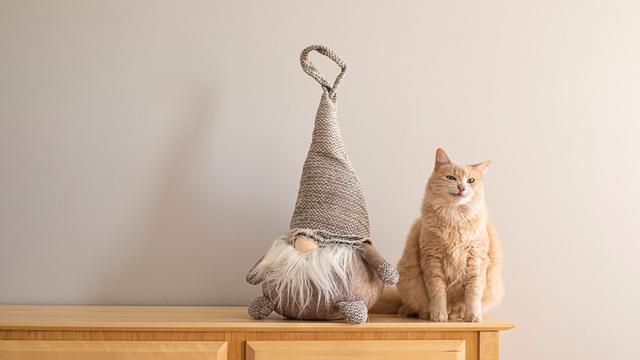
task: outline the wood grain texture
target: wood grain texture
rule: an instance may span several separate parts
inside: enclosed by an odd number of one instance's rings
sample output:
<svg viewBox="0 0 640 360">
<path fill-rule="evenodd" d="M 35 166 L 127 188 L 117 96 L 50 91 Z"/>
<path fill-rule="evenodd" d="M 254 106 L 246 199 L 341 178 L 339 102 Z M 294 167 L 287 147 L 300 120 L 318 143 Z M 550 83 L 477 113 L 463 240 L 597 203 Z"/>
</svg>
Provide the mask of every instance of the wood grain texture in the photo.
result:
<svg viewBox="0 0 640 360">
<path fill-rule="evenodd" d="M 47 360 L 51 359 L 64 360 L 227 360 L 226 342 L 172 341 L 45 341 L 1 341 L 0 346 L 0 360 Z"/>
<path fill-rule="evenodd" d="M 0 339 L 9 340 L 29 340 L 102 341 L 120 341 L 124 340 L 137 341 L 227 341 L 228 359 L 245 359 L 246 341 L 279 341 L 344 340 L 348 341 L 361 340 L 460 340 L 465 342 L 465 360 L 478 360 L 479 345 L 478 340 L 478 332 L 441 332 L 433 331 L 429 332 L 415 331 L 370 331 L 348 332 L 299 332 L 295 331 L 281 332 L 252 331 L 246 332 L 199 332 L 134 331 L 69 331 L 8 330 L 0 332 Z"/>
<path fill-rule="evenodd" d="M 306 360 L 325 359 L 348 360 L 357 359 L 380 360 L 393 360 L 397 359 L 410 360 L 426 359 L 435 360 L 464 360 L 464 341 L 460 340 L 379 340 L 377 341 L 248 341 L 246 345 L 246 360 Z"/>
<path fill-rule="evenodd" d="M 228 332 L 178 331 L 124 331 L 120 330 L 116 331 L 99 331 L 89 330 L 85 331 L 77 330 L 2 330 L 0 333 L 0 339 L 13 340 L 82 340 L 105 341 L 228 341 Z"/>
<path fill-rule="evenodd" d="M 417 331 L 491 331 L 511 329 L 516 325 L 512 322 L 489 319 L 478 323 L 454 322 L 434 323 L 415 318 L 401 318 L 391 315 L 371 315 L 368 323 L 360 325 L 350 325 L 340 321 L 284 321 L 276 317 L 260 321 L 249 319 L 245 307 L 177 307 L 109 306 L 80 306 L 0 305 L 0 330 L 65 330 L 130 331 L 134 330 L 167 331 L 284 331 L 292 330 L 299 331 L 375 331 L 383 330 Z"/>
<path fill-rule="evenodd" d="M 479 332 L 479 360 L 499 360 L 499 333 L 495 331 L 490 332 Z"/>
<path fill-rule="evenodd" d="M 341 333 L 337 332 L 297 332 L 293 331 L 287 332 L 261 332 L 245 332 L 243 336 L 243 340 L 250 341 L 298 341 L 327 340 L 351 341 L 366 340 L 457 340 L 464 341 L 465 349 L 465 360 L 476 360 L 478 355 L 478 332 L 427 332 L 385 331 L 345 332 Z"/>
<path fill-rule="evenodd" d="M 479 323 L 433 323 L 418 319 L 399 318 L 389 315 L 372 315 L 369 323 L 361 325 L 349 325 L 342 322 L 315 321 L 311 322 L 284 320 L 273 317 L 266 321 L 257 321 L 249 319 L 245 308 L 177 307 L 113 307 L 91 306 L 34 306 L 0 305 L 0 343 L 18 340 L 68 342 L 79 344 L 86 342 L 205 342 L 227 342 L 226 351 L 230 360 L 242 360 L 246 358 L 247 342 L 262 341 L 295 341 L 299 342 L 320 341 L 364 341 L 385 342 L 399 340 L 447 340 L 462 341 L 464 346 L 463 359 L 468 360 L 497 360 L 498 348 L 498 331 L 511 328 L 516 325 L 510 322 L 491 320 Z"/>
</svg>

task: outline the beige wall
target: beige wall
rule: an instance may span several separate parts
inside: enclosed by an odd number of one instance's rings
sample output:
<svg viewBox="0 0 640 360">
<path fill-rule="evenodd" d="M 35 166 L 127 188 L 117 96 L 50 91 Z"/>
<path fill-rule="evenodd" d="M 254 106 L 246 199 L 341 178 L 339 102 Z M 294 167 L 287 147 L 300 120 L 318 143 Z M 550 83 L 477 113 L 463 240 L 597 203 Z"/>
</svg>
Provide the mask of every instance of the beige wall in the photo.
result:
<svg viewBox="0 0 640 360">
<path fill-rule="evenodd" d="M 493 219 L 504 239 L 507 296 L 496 315 L 519 322 L 519 328 L 503 336 L 505 359 L 620 358 L 633 352 L 639 315 L 638 254 L 640 119 L 640 7 L 636 1 L 418 1 L 408 2 L 274 1 L 1 1 L 0 13 L 0 303 L 197 304 L 245 305 L 257 291 L 244 283 L 244 273 L 288 223 L 321 89 L 299 69 L 298 52 L 309 43 L 325 43 L 344 56 L 350 66 L 340 94 L 340 116 L 344 138 L 368 199 L 374 238 L 389 260 L 397 262 L 409 224 L 416 215 L 436 146 L 444 146 L 456 161 L 495 160 L 488 179 L 488 197 Z"/>
</svg>

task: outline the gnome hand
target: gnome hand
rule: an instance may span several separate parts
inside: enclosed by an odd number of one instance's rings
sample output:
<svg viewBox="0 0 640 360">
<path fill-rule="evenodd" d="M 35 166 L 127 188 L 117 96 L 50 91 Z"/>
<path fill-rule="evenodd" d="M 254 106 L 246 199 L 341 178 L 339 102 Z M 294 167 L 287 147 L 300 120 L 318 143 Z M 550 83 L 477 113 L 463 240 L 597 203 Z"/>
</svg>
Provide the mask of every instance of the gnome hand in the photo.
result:
<svg viewBox="0 0 640 360">
<path fill-rule="evenodd" d="M 249 271 L 246 276 L 246 282 L 250 284 L 251 285 L 257 285 L 259 284 L 264 280 L 257 274 L 256 269 L 259 263 L 263 260 L 264 256 L 257 261 Z"/>
<path fill-rule="evenodd" d="M 399 274 L 395 268 L 390 264 L 386 262 L 379 265 L 376 271 L 378 275 L 385 285 L 396 285 L 399 280 Z"/>
<path fill-rule="evenodd" d="M 369 243 L 365 243 L 360 249 L 360 253 L 369 266 L 375 271 L 380 279 L 387 285 L 395 285 L 399 279 L 399 274 L 395 268 L 385 260 L 373 245 Z"/>
</svg>

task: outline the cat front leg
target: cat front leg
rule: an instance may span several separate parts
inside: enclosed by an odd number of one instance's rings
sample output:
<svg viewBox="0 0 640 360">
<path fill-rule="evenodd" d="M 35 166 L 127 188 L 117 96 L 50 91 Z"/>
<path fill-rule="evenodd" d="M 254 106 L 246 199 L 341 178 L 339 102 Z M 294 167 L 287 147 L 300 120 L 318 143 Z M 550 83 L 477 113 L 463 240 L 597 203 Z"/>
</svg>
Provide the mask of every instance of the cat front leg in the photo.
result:
<svg viewBox="0 0 640 360">
<path fill-rule="evenodd" d="M 446 288 L 446 282 L 441 260 L 439 257 L 428 256 L 422 256 L 421 261 L 423 269 L 425 285 L 429 299 L 429 316 L 431 321 L 438 322 L 446 322 L 448 319 L 447 303 Z"/>
<path fill-rule="evenodd" d="M 481 259 L 477 256 L 472 256 L 468 259 L 467 270 L 467 279 L 465 283 L 464 293 L 465 311 L 464 320 L 468 322 L 478 322 L 482 321 L 482 306 L 481 302 L 484 289 L 486 285 L 486 262 Z"/>
</svg>

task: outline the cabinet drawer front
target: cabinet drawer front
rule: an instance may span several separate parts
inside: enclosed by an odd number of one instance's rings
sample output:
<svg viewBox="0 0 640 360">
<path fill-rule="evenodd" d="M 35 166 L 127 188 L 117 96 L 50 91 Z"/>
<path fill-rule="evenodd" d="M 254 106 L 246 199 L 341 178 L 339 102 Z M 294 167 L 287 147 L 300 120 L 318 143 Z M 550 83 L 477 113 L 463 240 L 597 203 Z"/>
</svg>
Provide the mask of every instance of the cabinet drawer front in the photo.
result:
<svg viewBox="0 0 640 360">
<path fill-rule="evenodd" d="M 218 341 L 40 341 L 19 340 L 15 341 L 0 341 L 0 359 L 5 360 L 121 360 L 221 360 L 226 360 L 227 349 L 226 342 Z"/>
<path fill-rule="evenodd" d="M 361 341 L 248 341 L 246 348 L 246 360 L 311 360 L 328 359 L 349 360 L 353 359 L 362 360 L 394 360 L 398 359 L 409 360 L 419 359 L 436 360 L 464 360 L 465 340 L 365 340 Z"/>
</svg>

